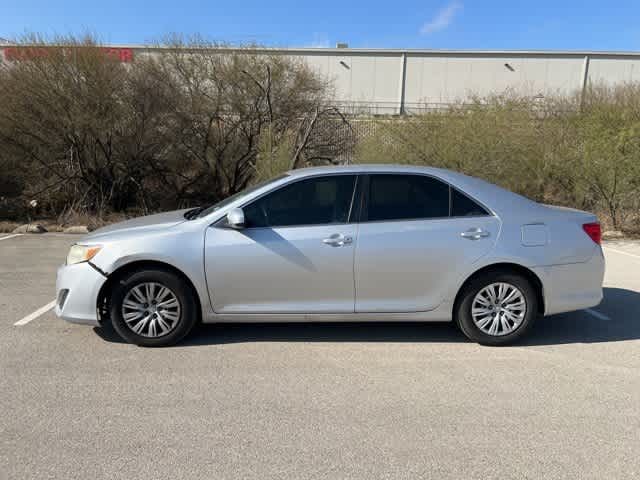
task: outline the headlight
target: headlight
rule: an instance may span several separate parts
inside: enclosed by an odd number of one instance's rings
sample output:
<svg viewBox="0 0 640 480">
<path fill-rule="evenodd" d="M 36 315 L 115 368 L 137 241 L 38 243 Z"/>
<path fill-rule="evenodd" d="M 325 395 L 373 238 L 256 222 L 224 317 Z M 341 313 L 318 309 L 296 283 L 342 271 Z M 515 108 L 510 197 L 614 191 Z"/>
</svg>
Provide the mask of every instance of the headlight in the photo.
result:
<svg viewBox="0 0 640 480">
<path fill-rule="evenodd" d="M 100 245 L 88 245 L 88 246 L 76 244 L 71 247 L 67 257 L 66 264 L 71 265 L 91 260 L 102 248 Z"/>
</svg>

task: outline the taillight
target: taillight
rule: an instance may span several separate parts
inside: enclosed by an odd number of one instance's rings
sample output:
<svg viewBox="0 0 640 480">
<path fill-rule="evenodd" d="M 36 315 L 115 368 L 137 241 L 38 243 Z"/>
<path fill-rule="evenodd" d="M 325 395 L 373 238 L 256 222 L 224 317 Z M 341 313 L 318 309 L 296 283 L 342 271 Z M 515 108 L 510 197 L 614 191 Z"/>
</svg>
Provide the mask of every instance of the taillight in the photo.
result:
<svg viewBox="0 0 640 480">
<path fill-rule="evenodd" d="M 583 224 L 582 227 L 585 232 L 596 244 L 601 245 L 601 227 L 599 223 L 595 222 L 591 223 Z"/>
</svg>

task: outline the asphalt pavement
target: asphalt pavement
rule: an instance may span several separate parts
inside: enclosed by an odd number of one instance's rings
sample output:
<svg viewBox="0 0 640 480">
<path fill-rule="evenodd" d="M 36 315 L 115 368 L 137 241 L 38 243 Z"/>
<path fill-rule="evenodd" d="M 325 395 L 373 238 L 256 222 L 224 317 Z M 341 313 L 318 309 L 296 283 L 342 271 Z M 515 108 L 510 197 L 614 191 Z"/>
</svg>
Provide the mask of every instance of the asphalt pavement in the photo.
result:
<svg viewBox="0 0 640 480">
<path fill-rule="evenodd" d="M 303 324 L 202 326 L 181 345 L 163 349 L 145 349 L 123 343 L 111 330 L 67 324 L 47 309 L 55 294 L 55 274 L 75 236 L 47 234 L 12 237 L 0 234 L 0 479 L 144 479 L 309 478 L 558 479 L 627 479 L 640 477 L 640 242 L 624 241 L 606 243 L 605 300 L 594 309 L 540 319 L 525 342 L 515 347 L 491 348 L 468 342 L 451 324 Z"/>
</svg>

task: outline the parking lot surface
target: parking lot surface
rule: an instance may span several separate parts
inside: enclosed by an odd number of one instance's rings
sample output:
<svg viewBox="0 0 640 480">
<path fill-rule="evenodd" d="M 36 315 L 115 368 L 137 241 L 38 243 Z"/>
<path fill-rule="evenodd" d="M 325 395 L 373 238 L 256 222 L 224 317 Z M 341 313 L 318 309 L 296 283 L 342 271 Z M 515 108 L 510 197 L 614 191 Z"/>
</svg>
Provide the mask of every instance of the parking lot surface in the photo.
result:
<svg viewBox="0 0 640 480">
<path fill-rule="evenodd" d="M 571 478 L 590 479 L 639 478 L 640 467 L 640 242 L 606 243 L 605 301 L 594 309 L 540 319 L 524 343 L 509 348 L 487 348 L 468 342 L 451 324 L 337 324 L 219 325 L 203 326 L 178 347 L 148 350 L 123 343 L 109 330 L 66 324 L 46 308 L 54 298 L 55 272 L 76 236 L 47 234 L 12 237 L 0 234 L 0 479 L 130 479 L 315 478 L 554 479 Z"/>
</svg>

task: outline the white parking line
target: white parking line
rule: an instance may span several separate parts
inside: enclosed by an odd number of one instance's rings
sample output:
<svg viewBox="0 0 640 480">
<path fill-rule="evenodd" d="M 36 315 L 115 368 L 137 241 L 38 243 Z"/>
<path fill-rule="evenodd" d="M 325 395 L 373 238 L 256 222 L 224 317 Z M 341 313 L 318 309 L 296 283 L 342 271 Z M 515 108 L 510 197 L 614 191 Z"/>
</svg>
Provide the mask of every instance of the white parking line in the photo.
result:
<svg viewBox="0 0 640 480">
<path fill-rule="evenodd" d="M 23 326 L 47 312 L 55 307 L 56 301 L 54 300 L 37 310 L 18 321 L 14 323 L 14 326 Z"/>
<path fill-rule="evenodd" d="M 24 234 L 13 234 L 4 237 L 0 237 L 0 241 L 5 240 L 16 237 L 23 235 Z"/>
<path fill-rule="evenodd" d="M 604 249 L 607 250 L 620 254 L 628 256 L 633 258 L 640 259 L 640 255 L 633 254 L 606 246 Z"/>
<path fill-rule="evenodd" d="M 601 320 L 606 321 L 610 321 L 611 319 L 607 316 L 599 312 L 592 309 L 586 309 L 585 311 L 595 317 Z"/>
</svg>

